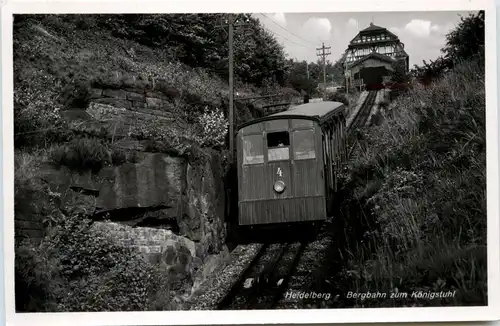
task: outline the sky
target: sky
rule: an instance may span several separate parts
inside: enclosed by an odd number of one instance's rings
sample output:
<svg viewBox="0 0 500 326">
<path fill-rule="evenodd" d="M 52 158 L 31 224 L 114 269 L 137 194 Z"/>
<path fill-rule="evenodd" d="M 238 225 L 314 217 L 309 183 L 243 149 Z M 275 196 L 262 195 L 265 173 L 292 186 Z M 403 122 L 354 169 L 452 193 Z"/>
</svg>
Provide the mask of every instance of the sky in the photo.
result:
<svg viewBox="0 0 500 326">
<path fill-rule="evenodd" d="M 405 44 L 405 51 L 409 54 L 410 68 L 415 64 L 421 65 L 423 60 L 429 61 L 435 59 L 441 54 L 440 49 L 445 46 L 445 36 L 458 25 L 461 16 L 465 17 L 473 12 L 459 11 L 426 11 L 424 12 L 381 12 L 309 13 L 259 13 L 253 14 L 264 26 L 267 30 L 273 33 L 278 41 L 283 45 L 288 57 L 300 60 L 314 61 L 318 59 L 316 48 L 320 48 L 323 44 L 330 47 L 331 54 L 326 59 L 334 62 L 339 59 L 346 49 L 349 43 L 361 29 L 368 27 L 371 21 L 378 26 L 386 28 L 398 36 L 401 42 Z"/>
</svg>

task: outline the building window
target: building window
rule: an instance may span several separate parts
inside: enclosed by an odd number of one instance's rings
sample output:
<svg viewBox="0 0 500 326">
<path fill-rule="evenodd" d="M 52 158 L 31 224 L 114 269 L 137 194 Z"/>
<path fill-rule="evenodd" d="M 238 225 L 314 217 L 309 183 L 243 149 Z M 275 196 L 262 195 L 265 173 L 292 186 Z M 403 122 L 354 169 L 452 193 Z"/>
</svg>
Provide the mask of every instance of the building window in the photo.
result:
<svg viewBox="0 0 500 326">
<path fill-rule="evenodd" d="M 289 158 L 289 152 L 290 140 L 288 131 L 281 131 L 279 132 L 267 133 L 268 158 L 269 161 L 288 160 Z"/>
<path fill-rule="evenodd" d="M 299 130 L 293 132 L 294 148 L 294 159 L 296 160 L 311 159 L 315 158 L 315 152 L 314 131 L 311 129 L 307 130 Z"/>
<path fill-rule="evenodd" d="M 251 135 L 242 137 L 243 143 L 243 164 L 248 165 L 264 163 L 263 146 L 263 138 L 261 134 L 256 135 Z"/>
</svg>

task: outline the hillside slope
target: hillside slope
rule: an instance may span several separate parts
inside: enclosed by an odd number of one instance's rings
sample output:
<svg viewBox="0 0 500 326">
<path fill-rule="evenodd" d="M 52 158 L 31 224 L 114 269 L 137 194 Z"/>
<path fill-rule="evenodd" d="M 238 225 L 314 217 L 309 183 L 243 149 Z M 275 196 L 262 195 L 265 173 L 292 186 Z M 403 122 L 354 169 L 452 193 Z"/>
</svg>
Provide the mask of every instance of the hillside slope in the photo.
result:
<svg viewBox="0 0 500 326">
<path fill-rule="evenodd" d="M 220 78 L 204 70 L 179 63 L 163 51 L 112 36 L 110 31 L 89 26 L 77 16 L 69 18 L 65 15 L 26 16 L 15 19 L 14 39 L 15 208 L 16 254 L 16 307 L 19 311 L 154 310 L 176 309 L 227 256 L 224 195 L 228 97 L 228 84 Z M 237 82 L 235 91 L 239 96 L 250 97 L 279 92 L 283 95 L 272 99 L 278 102 L 290 101 L 298 93 L 277 87 L 258 88 Z M 250 102 L 235 101 L 235 122 L 239 123 L 266 113 L 261 107 L 269 102 L 258 100 Z"/>
<path fill-rule="evenodd" d="M 56 115 L 51 114 L 56 107 L 62 110 L 87 108 L 95 93 L 92 89 L 125 89 L 135 92 L 157 92 L 164 101 L 160 103 L 146 103 L 152 108 L 171 113 L 175 120 L 190 122 L 195 121 L 205 108 L 212 110 L 217 108 L 227 111 L 228 97 L 228 84 L 216 76 L 201 69 L 188 67 L 174 60 L 162 51 L 150 48 L 131 41 L 113 37 L 109 31 L 98 29 L 92 29 L 76 19 L 69 20 L 63 16 L 53 15 L 46 15 L 41 17 L 24 19 L 17 23 L 14 41 L 14 64 L 16 96 L 16 140 L 23 142 L 21 132 L 32 132 L 52 126 Z M 264 113 L 260 108 L 266 101 L 255 100 L 250 103 L 235 100 L 236 124 Z M 237 82 L 235 92 L 240 96 L 257 96 L 267 91 Z M 282 98 L 274 98 L 276 102 L 289 100 L 298 93 L 288 90 L 282 91 L 278 89 L 283 94 Z M 29 112 L 36 102 L 38 113 Z M 28 106 L 29 110 L 22 110 Z"/>
</svg>

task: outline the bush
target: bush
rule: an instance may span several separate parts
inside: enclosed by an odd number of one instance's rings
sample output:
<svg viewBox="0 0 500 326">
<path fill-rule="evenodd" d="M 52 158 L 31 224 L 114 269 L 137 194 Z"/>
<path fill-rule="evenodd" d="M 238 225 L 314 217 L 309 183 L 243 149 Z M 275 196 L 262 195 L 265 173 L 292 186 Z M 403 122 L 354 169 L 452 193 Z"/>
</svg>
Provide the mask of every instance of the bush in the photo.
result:
<svg viewBox="0 0 500 326">
<path fill-rule="evenodd" d="M 149 309 L 148 293 L 151 289 L 153 267 L 141 254 L 116 242 L 106 231 L 92 227 L 92 221 L 76 215 L 60 220 L 58 226 L 53 228 L 41 245 L 35 247 L 24 244 L 16 249 L 16 284 L 21 288 L 28 289 L 31 297 L 24 296 L 17 299 L 17 309 L 24 311 L 128 311 Z"/>
<path fill-rule="evenodd" d="M 346 105 L 349 105 L 349 100 L 347 96 L 344 92 L 336 91 L 334 93 L 330 93 L 325 95 L 324 98 L 324 100 L 329 101 L 340 102 Z"/>
<path fill-rule="evenodd" d="M 15 250 L 15 293 L 16 311 L 21 312 L 33 312 L 58 311 L 58 296 L 62 291 L 63 286 L 62 281 L 57 272 L 58 263 L 52 256 L 48 255 L 42 246 L 37 246 L 33 243 L 26 242 L 22 243 L 17 243 Z"/>
<path fill-rule="evenodd" d="M 31 71 L 29 78 L 29 82 L 25 80 L 21 81 L 15 83 L 14 92 L 14 139 L 16 148 L 27 146 L 46 146 L 57 141 L 63 137 L 66 124 L 60 115 L 60 111 L 61 107 L 56 103 L 57 93 L 57 82 L 55 78 L 40 71 Z"/>
<path fill-rule="evenodd" d="M 209 112 L 206 108 L 205 111 L 199 118 L 197 122 L 201 125 L 202 129 L 201 135 L 199 137 L 199 141 L 202 146 L 219 147 L 224 145 L 228 130 L 229 125 L 227 120 L 225 119 L 224 114 L 221 110 L 217 109 Z"/>
<path fill-rule="evenodd" d="M 76 171 L 86 171 L 90 170 L 94 172 L 98 171 L 106 165 L 111 163 L 111 154 L 103 143 L 99 140 L 92 138 L 77 138 L 65 144 L 54 147 L 50 154 L 51 163 L 57 166 L 65 166 Z"/>
</svg>

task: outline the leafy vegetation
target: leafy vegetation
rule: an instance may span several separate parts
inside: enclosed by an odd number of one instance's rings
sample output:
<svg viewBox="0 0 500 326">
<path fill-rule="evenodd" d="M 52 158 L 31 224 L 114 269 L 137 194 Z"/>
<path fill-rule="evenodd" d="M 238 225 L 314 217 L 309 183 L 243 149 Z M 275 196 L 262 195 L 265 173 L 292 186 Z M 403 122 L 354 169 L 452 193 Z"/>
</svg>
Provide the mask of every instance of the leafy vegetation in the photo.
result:
<svg viewBox="0 0 500 326">
<path fill-rule="evenodd" d="M 485 71 L 482 44 L 484 22 L 480 18 L 484 14 L 480 13 L 465 20 L 447 36 L 448 42 L 443 52 L 451 54 L 444 59 L 453 63 L 452 68 L 433 79 L 430 85 L 414 84 L 406 94 L 393 102 L 382 123 L 367 130 L 356 151 L 344 189 L 354 189 L 349 193 L 342 209 L 346 223 L 346 267 L 343 274 L 344 283 L 338 286 L 346 291 L 367 292 L 408 292 L 408 298 L 367 301 L 352 301 L 350 305 L 371 306 L 485 305 L 487 301 L 486 234 L 486 215 L 485 84 Z M 448 298 L 431 300 L 411 298 L 412 291 L 454 291 L 455 295 Z M 458 48 L 461 41 L 478 52 L 474 53 Z"/>
<path fill-rule="evenodd" d="M 54 312 L 100 311 L 131 311 L 157 309 L 159 297 L 168 297 L 168 292 L 165 292 L 165 284 L 160 284 L 161 275 L 159 268 L 146 261 L 144 257 L 133 248 L 128 248 L 118 243 L 107 232 L 92 227 L 92 222 L 83 216 L 71 215 L 69 216 L 59 216 L 57 225 L 52 228 L 43 242 L 38 246 L 22 243 L 16 248 L 16 306 L 19 311 Z"/>
<path fill-rule="evenodd" d="M 455 66 L 463 61 L 476 57 L 480 58 L 484 56 L 485 32 L 484 24 L 485 14 L 483 10 L 475 14 L 471 14 L 467 17 L 461 17 L 461 21 L 455 29 L 446 36 L 446 46 L 441 50 L 443 54 L 435 60 L 431 60 L 429 63 L 424 60 L 422 66 L 415 65 L 411 73 L 418 80 L 425 85 L 429 85 L 434 80 L 440 77 Z"/>
</svg>

